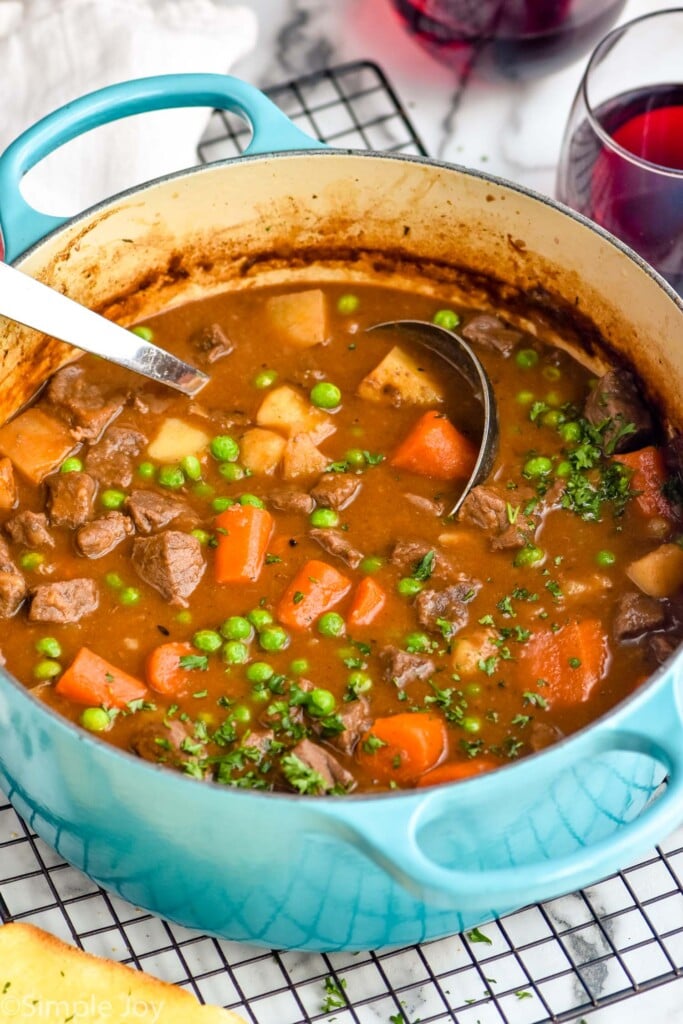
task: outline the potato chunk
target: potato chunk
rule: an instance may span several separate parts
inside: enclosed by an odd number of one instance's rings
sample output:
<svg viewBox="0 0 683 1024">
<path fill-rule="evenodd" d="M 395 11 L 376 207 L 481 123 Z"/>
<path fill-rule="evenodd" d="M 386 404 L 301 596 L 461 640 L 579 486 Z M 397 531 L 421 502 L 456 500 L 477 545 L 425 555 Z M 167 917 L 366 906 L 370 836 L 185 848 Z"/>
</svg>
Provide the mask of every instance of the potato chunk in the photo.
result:
<svg viewBox="0 0 683 1024">
<path fill-rule="evenodd" d="M 287 442 L 282 435 L 266 429 L 256 427 L 246 432 L 243 436 L 240 443 L 240 460 L 243 466 L 254 474 L 269 475 L 273 473 L 279 464 Z"/>
<path fill-rule="evenodd" d="M 75 446 L 75 442 L 67 426 L 59 420 L 47 414 L 37 407 L 31 407 L 0 428 L 0 453 L 9 458 L 17 470 L 31 482 L 37 484 L 61 463 Z"/>
<path fill-rule="evenodd" d="M 285 480 L 289 480 L 322 474 L 329 462 L 313 443 L 308 433 L 299 433 L 287 440 L 282 461 L 282 475 Z"/>
<path fill-rule="evenodd" d="M 13 466 L 11 460 L 5 457 L 0 459 L 0 509 L 10 509 L 14 507 L 17 499 L 17 490 Z"/>
<path fill-rule="evenodd" d="M 474 630 L 468 637 L 457 637 L 452 642 L 452 665 L 455 672 L 462 676 L 470 676 L 479 671 L 479 663 L 498 653 L 498 649 L 495 644 L 496 635 L 494 631 L 486 629 Z"/>
<path fill-rule="evenodd" d="M 148 454 L 152 459 L 165 463 L 177 462 L 187 455 L 195 455 L 208 446 L 210 438 L 205 432 L 181 419 L 170 417 L 162 425 L 156 436 L 148 446 Z"/>
<path fill-rule="evenodd" d="M 305 349 L 324 342 L 329 333 L 327 306 L 325 296 L 319 288 L 304 291 L 270 297 L 265 304 L 266 313 L 271 324 L 283 339 L 297 348 Z"/>
<path fill-rule="evenodd" d="M 425 370 L 421 369 L 411 356 L 396 345 L 374 369 L 361 382 L 358 388 L 358 393 L 361 398 L 371 401 L 392 404 L 400 404 L 433 405 L 443 400 L 443 392 L 434 380 Z"/>
<path fill-rule="evenodd" d="M 671 597 L 683 584 L 683 549 L 676 544 L 664 544 L 629 565 L 626 570 L 628 577 L 646 594 L 652 597 L 661 598 Z"/>
<path fill-rule="evenodd" d="M 264 399 L 257 413 L 256 422 L 261 427 L 282 432 L 290 436 L 304 432 L 308 434 L 312 443 L 317 444 L 336 430 L 332 418 L 310 404 L 304 396 L 288 385 L 283 385 L 269 392 Z"/>
</svg>

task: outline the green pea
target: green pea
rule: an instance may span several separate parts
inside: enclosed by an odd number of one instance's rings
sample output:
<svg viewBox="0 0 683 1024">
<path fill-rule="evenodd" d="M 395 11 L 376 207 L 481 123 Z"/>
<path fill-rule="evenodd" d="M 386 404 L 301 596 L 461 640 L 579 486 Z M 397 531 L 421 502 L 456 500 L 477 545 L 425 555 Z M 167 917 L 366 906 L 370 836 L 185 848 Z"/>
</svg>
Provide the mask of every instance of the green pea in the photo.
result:
<svg viewBox="0 0 683 1024">
<path fill-rule="evenodd" d="M 119 594 L 119 599 L 120 603 L 126 606 L 133 606 L 138 604 L 141 599 L 141 594 L 140 590 L 131 586 L 129 586 L 122 589 Z"/>
<path fill-rule="evenodd" d="M 42 553 L 33 551 L 22 554 L 19 560 L 21 567 L 29 571 L 35 570 L 44 563 L 45 557 Z"/>
<path fill-rule="evenodd" d="M 274 674 L 274 669 L 269 663 L 260 661 L 250 663 L 246 671 L 246 677 L 250 682 L 259 683 L 266 683 Z"/>
<path fill-rule="evenodd" d="M 84 709 L 80 717 L 80 724 L 89 731 L 94 732 L 103 732 L 109 729 L 112 720 L 107 710 L 101 707 L 92 707 Z"/>
<path fill-rule="evenodd" d="M 373 687 L 373 681 L 369 674 L 361 670 L 354 670 L 349 675 L 347 681 L 348 688 L 354 693 L 358 695 L 368 692 Z"/>
<path fill-rule="evenodd" d="M 340 296 L 337 302 L 337 311 L 342 315 L 350 315 L 356 312 L 360 304 L 360 299 L 355 294 L 345 294 Z"/>
<path fill-rule="evenodd" d="M 596 553 L 595 559 L 597 564 L 602 567 L 612 566 L 616 561 L 616 555 L 612 552 L 608 550 L 601 550 Z"/>
<path fill-rule="evenodd" d="M 233 640 L 229 640 L 223 646 L 223 659 L 229 664 L 245 664 L 249 659 L 249 651 L 245 644 L 239 641 Z"/>
<path fill-rule="evenodd" d="M 112 572 L 108 572 L 105 576 L 105 583 L 111 588 L 117 590 L 122 588 L 124 584 L 122 577 L 118 573 Z"/>
<path fill-rule="evenodd" d="M 277 372 L 273 370 L 262 370 L 256 374 L 252 381 L 253 386 L 258 389 L 266 389 L 274 384 L 278 376 Z"/>
<path fill-rule="evenodd" d="M 36 641 L 35 645 L 35 649 L 37 653 L 44 655 L 48 658 L 52 659 L 56 659 L 60 657 L 62 653 L 61 645 L 57 639 L 50 636 L 45 636 Z"/>
<path fill-rule="evenodd" d="M 154 332 L 148 325 L 137 325 L 130 328 L 131 332 L 147 341 L 153 341 L 154 337 Z"/>
<path fill-rule="evenodd" d="M 465 694 L 470 697 L 476 697 L 480 695 L 482 691 L 481 684 L 474 682 L 467 684 L 464 690 Z"/>
<path fill-rule="evenodd" d="M 115 510 L 121 508 L 126 500 L 126 494 L 120 490 L 114 489 L 107 489 L 100 495 L 100 502 L 106 509 Z"/>
<path fill-rule="evenodd" d="M 397 584 L 397 592 L 402 596 L 413 596 L 420 592 L 423 588 L 423 584 L 419 581 L 410 577 L 402 577 Z"/>
<path fill-rule="evenodd" d="M 558 428 L 564 420 L 564 415 L 560 410 L 555 408 L 545 412 L 542 416 L 542 425 L 552 428 Z"/>
<path fill-rule="evenodd" d="M 198 540 L 200 544 L 204 546 L 209 543 L 212 535 L 206 531 L 200 528 L 196 528 L 190 531 L 190 535 L 194 537 Z"/>
<path fill-rule="evenodd" d="M 80 458 L 74 457 L 69 457 L 64 461 L 60 467 L 60 472 L 63 473 L 79 472 L 83 470 L 83 464 Z"/>
<path fill-rule="evenodd" d="M 364 467 L 366 464 L 366 457 L 364 452 L 360 449 L 356 448 L 352 448 L 347 451 L 344 456 L 344 461 L 346 461 L 350 467 L 359 469 Z"/>
<path fill-rule="evenodd" d="M 431 642 L 430 638 L 426 633 L 418 632 L 414 632 L 407 635 L 404 640 L 404 649 L 410 652 L 423 652 L 431 649 Z"/>
<path fill-rule="evenodd" d="M 188 610 L 181 610 L 175 617 L 175 621 L 182 625 L 186 625 L 191 624 L 192 620 L 192 613 Z"/>
<path fill-rule="evenodd" d="M 451 330 L 458 326 L 460 319 L 459 315 L 452 309 L 440 309 L 432 316 L 432 322 L 436 325 Z"/>
<path fill-rule="evenodd" d="M 251 506 L 259 508 L 264 508 L 265 506 L 263 501 L 255 495 L 250 493 L 240 495 L 239 504 L 243 506 Z"/>
<path fill-rule="evenodd" d="M 336 706 L 336 701 L 334 695 L 328 690 L 319 688 L 315 688 L 308 694 L 306 703 L 308 710 L 311 715 L 322 717 L 332 714 Z"/>
<path fill-rule="evenodd" d="M 217 435 L 210 441 L 210 449 L 211 453 L 215 459 L 221 462 L 227 461 L 228 462 L 236 461 L 239 457 L 240 451 L 238 443 L 230 435 Z"/>
<path fill-rule="evenodd" d="M 158 483 L 162 486 L 173 490 L 181 488 L 185 482 L 185 476 L 182 469 L 178 466 L 165 465 L 160 467 L 158 473 Z"/>
<path fill-rule="evenodd" d="M 312 526 L 318 528 L 333 528 L 339 525 L 340 517 L 335 510 L 327 508 L 317 508 L 310 514 L 309 521 Z"/>
<path fill-rule="evenodd" d="M 255 608 L 248 613 L 246 617 L 253 627 L 259 632 L 273 623 L 273 616 L 269 611 L 263 608 Z"/>
<path fill-rule="evenodd" d="M 562 376 L 562 372 L 558 367 L 551 365 L 543 366 L 542 374 L 545 379 L 552 382 L 558 381 Z"/>
<path fill-rule="evenodd" d="M 234 482 L 243 479 L 245 475 L 243 467 L 236 463 L 227 462 L 219 463 L 218 470 L 222 477 L 229 482 Z"/>
<path fill-rule="evenodd" d="M 317 407 L 323 409 L 333 409 L 340 405 L 342 396 L 341 391 L 337 386 L 329 382 L 321 381 L 316 384 L 311 388 L 309 396 L 312 404 Z"/>
<path fill-rule="evenodd" d="M 538 477 L 545 476 L 552 472 L 552 460 L 543 456 L 536 456 L 531 458 L 525 463 L 522 471 L 525 477 Z"/>
<path fill-rule="evenodd" d="M 533 545 L 528 545 L 520 550 L 515 557 L 513 564 L 517 567 L 533 566 L 541 562 L 545 558 L 545 553 L 539 548 Z"/>
<path fill-rule="evenodd" d="M 562 424 L 559 431 L 563 440 L 568 443 L 578 442 L 581 438 L 581 429 L 580 424 L 574 421 L 570 421 Z"/>
<path fill-rule="evenodd" d="M 139 465 L 137 471 L 139 475 L 145 479 L 152 479 L 155 474 L 155 467 L 153 463 L 148 461 L 145 461 Z"/>
<path fill-rule="evenodd" d="M 262 629 L 259 635 L 259 643 L 263 650 L 274 651 L 284 650 L 289 644 L 289 637 L 286 631 L 282 627 L 273 625 Z"/>
<path fill-rule="evenodd" d="M 220 649 L 223 643 L 223 638 L 219 633 L 213 630 L 205 629 L 195 632 L 192 638 L 192 643 L 197 649 L 208 653 L 212 653 Z"/>
<path fill-rule="evenodd" d="M 187 478 L 193 481 L 198 481 L 201 479 L 202 471 L 200 460 L 194 455 L 186 455 L 181 461 L 181 467 Z"/>
<path fill-rule="evenodd" d="M 46 658 L 41 660 L 34 666 L 33 673 L 35 678 L 41 680 L 46 680 L 54 678 L 62 672 L 62 666 L 58 661 Z"/>
<path fill-rule="evenodd" d="M 462 728 L 467 732 L 472 734 L 477 733 L 481 730 L 481 719 L 476 716 L 465 716 L 462 721 Z"/>
<path fill-rule="evenodd" d="M 304 658 L 293 659 L 289 667 L 291 673 L 295 675 L 302 675 L 309 670 L 309 662 Z"/>
<path fill-rule="evenodd" d="M 518 404 L 526 406 L 527 405 L 531 405 L 535 399 L 534 393 L 528 390 L 523 390 L 518 392 L 516 396 L 516 400 Z"/>
<path fill-rule="evenodd" d="M 561 394 L 554 390 L 547 393 L 545 397 L 545 403 L 551 406 L 557 407 L 563 404 L 563 398 Z"/>
<path fill-rule="evenodd" d="M 224 621 L 220 627 L 220 633 L 225 639 L 232 640 L 250 640 L 253 636 L 253 625 L 246 617 L 234 615 Z"/>
<path fill-rule="evenodd" d="M 200 498 L 210 498 L 215 494 L 215 490 L 212 486 L 205 482 L 198 482 L 192 489 L 195 495 Z"/>
<path fill-rule="evenodd" d="M 251 720 L 251 711 L 246 705 L 237 705 L 232 709 L 231 716 L 237 724 L 248 724 Z"/>
<path fill-rule="evenodd" d="M 384 565 L 384 560 L 378 556 L 366 556 L 360 563 L 359 569 L 365 574 L 371 575 L 377 572 Z"/>
<path fill-rule="evenodd" d="M 538 364 L 539 358 L 538 354 L 533 348 L 525 348 L 518 351 L 515 356 L 515 362 L 520 369 L 529 369 L 534 367 Z"/>
<path fill-rule="evenodd" d="M 335 612 L 327 612 L 322 615 L 318 621 L 317 626 L 318 632 L 325 637 L 339 637 L 344 635 L 346 627 L 345 621 L 341 615 Z"/>
<path fill-rule="evenodd" d="M 211 503 L 213 511 L 219 513 L 236 504 L 235 500 L 233 498 L 225 497 L 217 497 Z"/>
<path fill-rule="evenodd" d="M 567 478 L 572 475 L 573 468 L 570 462 L 563 460 L 557 466 L 555 470 L 555 476 L 562 478 Z"/>
</svg>

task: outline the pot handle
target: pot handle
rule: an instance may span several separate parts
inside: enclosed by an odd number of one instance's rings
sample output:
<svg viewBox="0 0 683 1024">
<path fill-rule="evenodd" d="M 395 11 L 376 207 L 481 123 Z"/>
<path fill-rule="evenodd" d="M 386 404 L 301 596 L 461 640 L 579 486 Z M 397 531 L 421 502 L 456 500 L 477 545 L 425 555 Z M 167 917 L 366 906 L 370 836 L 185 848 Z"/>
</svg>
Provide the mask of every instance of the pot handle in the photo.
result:
<svg viewBox="0 0 683 1024">
<path fill-rule="evenodd" d="M 182 106 L 202 106 L 224 109 L 245 117 L 252 129 L 252 138 L 245 150 L 245 155 L 292 150 L 324 148 L 323 144 L 300 130 L 258 89 L 235 77 L 216 74 L 178 74 L 148 77 L 115 84 L 87 94 L 65 105 L 43 118 L 15 139 L 0 157 L 0 228 L 2 232 L 5 261 L 11 261 L 51 231 L 61 227 L 68 219 L 40 213 L 27 203 L 20 192 L 21 179 L 32 167 L 66 142 L 96 127 L 130 115 Z"/>
<path fill-rule="evenodd" d="M 593 729 L 581 751 L 581 760 L 609 752 L 628 751 L 649 755 L 665 766 L 669 777 L 665 791 L 645 807 L 639 817 L 593 845 L 589 844 L 564 857 L 490 870 L 447 868 L 434 861 L 419 845 L 419 828 L 428 828 L 430 821 L 457 816 L 461 802 L 457 789 L 475 784 L 482 793 L 482 813 L 496 813 L 487 807 L 487 791 L 491 796 L 491 806 L 505 798 L 495 774 L 437 788 L 415 800 L 395 804 L 390 800 L 370 803 L 360 826 L 357 815 L 344 815 L 345 837 L 416 897 L 433 904 L 466 911 L 498 913 L 572 891 L 607 876 L 673 831 L 683 819 L 683 745 L 681 741 L 681 712 L 664 713 L 661 702 L 654 702 L 659 715 L 641 714 L 638 730 Z M 514 800 L 514 787 L 529 784 L 522 777 L 527 766 L 535 773 L 538 769 L 530 763 L 509 769 L 508 796 Z M 569 767 L 575 757 L 563 758 Z M 564 752 L 557 748 L 561 764 Z"/>
</svg>

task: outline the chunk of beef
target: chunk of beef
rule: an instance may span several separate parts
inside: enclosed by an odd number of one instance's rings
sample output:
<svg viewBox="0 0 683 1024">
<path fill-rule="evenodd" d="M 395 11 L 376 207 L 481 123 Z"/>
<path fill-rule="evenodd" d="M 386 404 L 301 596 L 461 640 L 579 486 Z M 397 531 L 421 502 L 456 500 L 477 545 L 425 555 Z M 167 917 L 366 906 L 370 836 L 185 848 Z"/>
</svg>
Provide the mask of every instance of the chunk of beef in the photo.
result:
<svg viewBox="0 0 683 1024">
<path fill-rule="evenodd" d="M 48 513 L 51 524 L 73 528 L 81 526 L 92 517 L 97 485 L 95 481 L 89 474 L 82 472 L 71 472 L 55 474 L 47 480 L 48 496 Z"/>
<path fill-rule="evenodd" d="M 188 604 L 187 599 L 197 587 L 205 569 L 205 564 L 200 543 L 194 536 L 178 531 L 168 531 L 149 537 L 136 539 L 133 545 L 132 562 L 139 576 L 158 591 L 170 604 L 184 607 Z"/>
<path fill-rule="evenodd" d="M 99 558 L 109 553 L 128 536 L 134 532 L 132 523 L 129 517 L 118 511 L 111 511 L 100 518 L 92 521 L 79 528 L 75 537 L 76 547 L 80 554 L 92 559 Z"/>
<path fill-rule="evenodd" d="M 406 500 L 415 508 L 419 511 L 437 517 L 445 515 L 446 511 L 446 506 L 445 502 L 420 495 L 411 493 L 404 494 Z"/>
<path fill-rule="evenodd" d="M 533 721 L 530 726 L 529 739 L 529 745 L 533 751 L 538 751 L 556 743 L 563 738 L 564 734 L 560 728 L 547 722 L 537 721 Z"/>
<path fill-rule="evenodd" d="M 286 488 L 281 488 L 273 491 L 268 495 L 269 502 L 274 509 L 287 513 L 293 513 L 306 515 L 313 511 L 315 504 L 314 500 L 307 492 L 288 489 Z"/>
<path fill-rule="evenodd" d="M 137 391 L 133 399 L 133 408 L 144 415 L 161 415 L 167 411 L 175 400 L 171 395 L 168 388 L 160 386 L 158 392 L 152 391 Z"/>
<path fill-rule="evenodd" d="M 130 515 L 138 532 L 147 534 L 160 529 L 182 516 L 192 517 L 192 513 L 186 503 L 176 498 L 150 490 L 135 490 L 128 496 L 125 507 Z"/>
<path fill-rule="evenodd" d="M 390 554 L 390 562 L 398 568 L 402 575 L 407 576 L 414 574 L 427 555 L 432 551 L 435 557 L 431 560 L 430 575 L 439 578 L 447 580 L 459 579 L 461 574 L 457 571 L 444 551 L 434 544 L 421 540 L 398 540 L 394 545 Z"/>
<path fill-rule="evenodd" d="M 491 547 L 495 550 L 524 547 L 535 528 L 539 518 L 535 515 L 524 515 L 521 511 L 517 511 L 515 522 L 511 524 L 508 509 L 509 501 L 493 488 L 484 485 L 480 485 L 473 488 L 465 499 L 458 513 L 458 521 L 474 526 L 491 534 Z M 517 503 L 519 498 L 524 496 L 517 495 Z"/>
<path fill-rule="evenodd" d="M 192 743 L 194 750 L 194 743 L 191 739 L 186 724 L 176 719 L 162 721 L 148 721 L 132 734 L 129 741 L 130 749 L 140 757 L 154 763 L 164 763 L 178 766 L 184 762 L 192 759 L 191 755 L 183 750 L 183 745 L 188 741 Z"/>
<path fill-rule="evenodd" d="M 192 336 L 191 343 L 198 354 L 198 362 L 210 365 L 232 352 L 235 347 L 218 323 L 214 323 L 201 329 Z"/>
<path fill-rule="evenodd" d="M 352 545 L 343 531 L 327 528 L 314 528 L 309 531 L 309 536 L 319 544 L 328 553 L 339 558 L 352 568 L 357 568 L 365 555 Z"/>
<path fill-rule="evenodd" d="M 474 595 L 475 587 L 473 583 L 467 583 L 463 582 L 449 586 L 442 590 L 426 589 L 420 592 L 415 599 L 415 607 L 420 625 L 424 628 L 436 632 L 440 632 L 439 620 L 449 622 L 453 632 L 465 625 L 468 619 L 467 601 Z"/>
<path fill-rule="evenodd" d="M 625 369 L 616 368 L 608 371 L 598 382 L 587 398 L 584 407 L 585 418 L 594 426 L 598 426 L 608 419 L 612 421 L 603 434 L 606 450 L 620 453 L 638 449 L 648 444 L 653 440 L 654 430 L 652 415 L 639 391 L 636 381 L 632 373 Z M 636 430 L 619 438 L 620 432 L 627 424 L 633 424 Z"/>
<path fill-rule="evenodd" d="M 11 558 L 9 550 L 4 541 L 0 540 L 0 618 L 9 618 L 17 612 L 27 594 L 27 587 L 23 576 Z"/>
<path fill-rule="evenodd" d="M 412 682 L 429 678 L 435 671 L 434 661 L 425 655 L 406 652 L 392 645 L 388 645 L 380 650 L 379 655 L 382 666 L 383 677 L 400 689 Z"/>
<path fill-rule="evenodd" d="M 99 437 L 110 422 L 122 411 L 125 397 L 120 395 L 106 397 L 98 386 L 88 382 L 82 367 L 72 364 L 59 370 L 51 379 L 46 390 L 45 399 L 69 424 L 71 432 L 75 439 L 92 441 Z"/>
<path fill-rule="evenodd" d="M 47 519 L 45 513 L 37 513 L 30 511 L 25 511 L 17 514 L 5 523 L 5 529 L 15 543 L 29 548 L 54 547 L 54 539 L 48 528 Z"/>
<path fill-rule="evenodd" d="M 509 356 L 522 337 L 522 332 L 505 325 L 503 321 L 491 314 L 478 314 L 469 319 L 461 330 L 462 335 L 469 341 L 479 344 L 483 348 L 499 352 L 505 356 Z"/>
<path fill-rule="evenodd" d="M 370 714 L 368 701 L 361 696 L 354 701 L 343 704 L 338 712 L 338 716 L 344 724 L 344 730 L 330 738 L 328 742 L 346 754 L 351 754 L 355 748 L 360 738 L 370 727 L 373 720 Z"/>
<path fill-rule="evenodd" d="M 655 633 L 647 638 L 647 645 L 648 651 L 651 656 L 658 664 L 662 664 L 671 657 L 680 645 L 683 638 L 680 631 L 672 633 L 666 632 Z"/>
<path fill-rule="evenodd" d="M 291 751 L 306 767 L 318 773 L 322 779 L 324 792 L 328 792 L 336 787 L 340 787 L 346 790 L 351 789 L 355 781 L 352 774 L 341 765 L 334 755 L 323 747 L 307 739 L 302 739 Z"/>
<path fill-rule="evenodd" d="M 46 622 L 62 624 L 76 622 L 97 609 L 99 601 L 98 589 L 94 580 L 87 578 L 78 578 L 38 585 L 33 592 L 28 618 L 32 622 Z"/>
<path fill-rule="evenodd" d="M 655 599 L 641 592 L 627 592 L 621 596 L 618 602 L 613 626 L 614 636 L 619 641 L 631 639 L 651 631 L 663 628 L 666 623 L 666 611 L 664 605 Z"/>
<path fill-rule="evenodd" d="M 275 738 L 273 730 L 269 729 L 253 729 L 241 740 L 241 747 L 249 749 L 254 748 L 262 755 L 266 754 Z"/>
<path fill-rule="evenodd" d="M 332 472 L 323 474 L 311 491 L 312 496 L 318 505 L 337 510 L 341 510 L 350 504 L 356 497 L 361 487 L 361 481 L 356 475 L 348 473 L 336 473 Z"/>
<path fill-rule="evenodd" d="M 90 447 L 85 459 L 85 470 L 103 485 L 109 487 L 114 486 L 128 488 L 133 480 L 133 458 L 140 454 L 148 441 L 141 432 L 130 428 L 113 426 L 108 429 L 98 443 Z"/>
</svg>

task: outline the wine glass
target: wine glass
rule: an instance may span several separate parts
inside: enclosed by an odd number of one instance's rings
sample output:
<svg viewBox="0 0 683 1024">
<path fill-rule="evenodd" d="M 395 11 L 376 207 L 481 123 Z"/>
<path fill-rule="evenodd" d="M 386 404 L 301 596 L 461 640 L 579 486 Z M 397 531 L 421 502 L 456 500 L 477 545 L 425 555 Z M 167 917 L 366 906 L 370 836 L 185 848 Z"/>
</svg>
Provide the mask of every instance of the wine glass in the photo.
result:
<svg viewBox="0 0 683 1024">
<path fill-rule="evenodd" d="M 472 73 L 474 77 L 491 81 L 506 79 L 524 80 L 540 76 L 570 64 L 589 50 L 616 21 L 625 4 L 625 0 L 391 0 L 406 30 L 436 59 L 452 68 L 462 77 Z"/>
<path fill-rule="evenodd" d="M 557 197 L 622 239 L 662 274 L 679 293 L 683 295 L 683 8 L 656 11 L 614 29 L 599 43 L 589 61 L 571 111 L 562 145 L 557 184 Z"/>
</svg>

